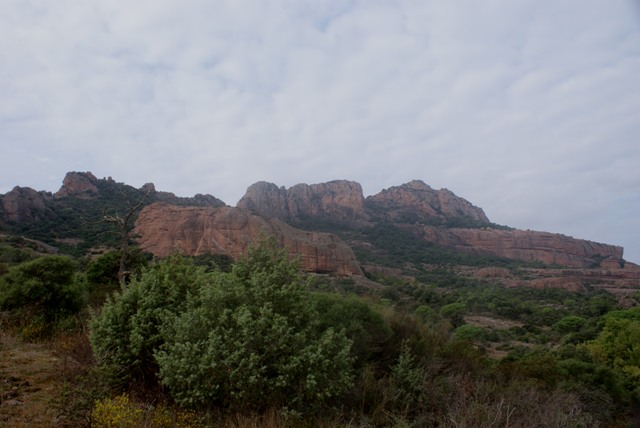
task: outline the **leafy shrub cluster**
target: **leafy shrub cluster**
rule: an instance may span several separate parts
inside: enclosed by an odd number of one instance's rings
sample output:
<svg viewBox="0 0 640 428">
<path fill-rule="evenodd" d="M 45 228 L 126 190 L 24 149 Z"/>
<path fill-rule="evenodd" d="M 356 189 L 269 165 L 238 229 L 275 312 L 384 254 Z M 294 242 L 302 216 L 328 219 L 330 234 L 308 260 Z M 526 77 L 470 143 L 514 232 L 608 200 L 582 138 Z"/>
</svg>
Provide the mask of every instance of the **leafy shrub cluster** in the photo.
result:
<svg viewBox="0 0 640 428">
<path fill-rule="evenodd" d="M 77 263 L 72 259 L 64 256 L 45 256 L 10 267 L 6 273 L 0 279 L 0 309 L 12 314 L 17 326 L 21 328 L 23 336 L 28 339 L 33 339 L 48 335 L 57 324 L 81 310 L 86 299 L 87 293 L 86 282 L 76 274 Z"/>
<path fill-rule="evenodd" d="M 162 405 L 145 408 L 139 404 L 134 402 L 125 394 L 122 394 L 113 398 L 108 398 L 96 401 L 91 417 L 91 426 L 98 428 L 135 428 L 142 427 L 165 428 L 198 428 L 202 426 L 196 415 L 192 412 L 180 411 L 176 412 L 169 408 Z"/>
<path fill-rule="evenodd" d="M 119 378 L 123 382 L 160 383 L 169 389 L 173 398 L 186 407 L 201 409 L 214 406 L 241 409 L 257 409 L 267 406 L 288 407 L 301 410 L 317 408 L 348 389 L 352 385 L 350 342 L 343 331 L 323 327 L 297 265 L 289 261 L 284 251 L 258 246 L 247 259 L 236 264 L 230 273 L 217 272 L 206 273 L 187 259 L 175 256 L 147 270 L 123 292 L 107 302 L 100 314 L 91 321 L 91 342 L 98 360 L 115 368 L 114 372 L 127 374 Z"/>
</svg>

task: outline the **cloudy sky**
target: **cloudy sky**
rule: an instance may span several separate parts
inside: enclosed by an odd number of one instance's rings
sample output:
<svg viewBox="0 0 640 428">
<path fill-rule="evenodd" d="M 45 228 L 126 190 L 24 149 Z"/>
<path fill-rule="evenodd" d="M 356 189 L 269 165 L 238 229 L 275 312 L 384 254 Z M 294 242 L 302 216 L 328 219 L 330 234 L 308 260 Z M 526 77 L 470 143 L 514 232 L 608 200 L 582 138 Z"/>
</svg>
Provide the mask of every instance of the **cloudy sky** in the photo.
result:
<svg viewBox="0 0 640 428">
<path fill-rule="evenodd" d="M 447 188 L 485 210 L 491 221 L 524 229 L 543 230 L 625 247 L 625 259 L 640 263 L 640 3 L 636 0 L 486 0 L 435 1 L 427 0 L 137 0 L 3 0 L 0 27 L 0 194 L 18 185 L 56 192 L 67 171 L 87 171 L 138 187 L 152 181 L 158 189 L 186 196 L 207 192 L 234 206 L 250 184 L 263 179 L 283 186 L 346 179 L 361 182 L 366 196 L 418 178 L 435 188 Z"/>
</svg>

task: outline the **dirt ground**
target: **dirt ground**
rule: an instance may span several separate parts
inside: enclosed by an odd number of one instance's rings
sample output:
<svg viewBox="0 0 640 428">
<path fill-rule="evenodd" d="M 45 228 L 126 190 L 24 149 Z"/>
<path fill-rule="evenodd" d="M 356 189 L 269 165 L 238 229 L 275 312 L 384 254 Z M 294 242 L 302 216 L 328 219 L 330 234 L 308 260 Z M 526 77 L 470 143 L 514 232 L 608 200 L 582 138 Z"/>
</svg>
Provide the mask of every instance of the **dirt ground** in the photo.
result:
<svg viewBox="0 0 640 428">
<path fill-rule="evenodd" d="M 61 394 L 63 386 L 63 380 L 59 372 L 59 360 L 48 346 L 44 344 L 25 343 L 9 335 L 0 333 L 0 426 L 13 428 L 34 427 L 55 427 L 63 425 L 51 403 Z"/>
</svg>

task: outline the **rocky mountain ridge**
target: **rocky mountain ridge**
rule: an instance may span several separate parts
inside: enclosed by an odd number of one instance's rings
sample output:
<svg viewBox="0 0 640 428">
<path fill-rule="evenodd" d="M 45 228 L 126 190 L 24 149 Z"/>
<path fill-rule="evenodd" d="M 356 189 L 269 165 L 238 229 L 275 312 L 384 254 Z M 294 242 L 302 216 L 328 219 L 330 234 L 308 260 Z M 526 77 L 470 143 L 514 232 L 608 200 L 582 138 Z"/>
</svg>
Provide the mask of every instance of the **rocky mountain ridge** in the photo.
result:
<svg viewBox="0 0 640 428">
<path fill-rule="evenodd" d="M 273 217 L 292 224 L 298 224 L 310 219 L 325 219 L 336 223 L 353 225 L 368 221 L 369 217 L 365 211 L 365 201 L 361 185 L 352 181 L 336 180 L 325 183 L 308 185 L 309 184 L 298 184 L 288 189 L 263 181 L 251 185 L 237 204 L 237 207 L 247 209 L 268 217 Z"/>
<path fill-rule="evenodd" d="M 61 187 L 57 192 L 37 191 L 28 187 L 17 186 L 7 193 L 0 196 L 0 226 L 11 224 L 26 224 L 56 219 L 57 214 L 52 206 L 54 202 L 69 198 L 87 201 L 97 198 L 104 193 L 112 192 L 116 189 L 123 193 L 137 191 L 139 195 L 148 194 L 147 201 L 152 202 L 165 202 L 171 204 L 183 206 L 207 206 L 218 207 L 227 206 L 224 202 L 211 195 L 198 194 L 193 197 L 177 197 L 174 193 L 157 191 L 153 183 L 148 183 L 137 189 L 122 183 L 118 183 L 110 177 L 99 179 L 90 172 L 68 172 L 65 176 Z"/>
<path fill-rule="evenodd" d="M 435 190 L 418 179 L 408 183 L 383 190 L 377 194 L 365 198 L 358 183 L 346 181 L 336 181 L 314 185 L 299 184 L 288 189 L 271 183 L 259 182 L 249 187 L 246 193 L 238 203 L 238 207 L 249 209 L 262 216 L 273 217 L 296 226 L 307 228 L 315 223 L 330 223 L 349 226 L 364 226 L 374 223 L 388 223 L 400 226 L 429 243 L 467 253 L 481 255 L 485 254 L 528 262 L 539 262 L 552 265 L 586 268 L 599 265 L 604 259 L 623 265 L 623 247 L 578 239 L 554 233 L 516 230 L 492 224 L 483 210 L 446 189 Z"/>
<path fill-rule="evenodd" d="M 145 207 L 137 217 L 134 230 L 142 249 L 161 257 L 178 250 L 190 256 L 209 252 L 238 257 L 264 233 L 272 234 L 294 254 L 299 256 L 306 271 L 351 276 L 362 276 L 361 263 L 366 263 L 368 272 L 396 273 L 405 279 L 412 276 L 411 270 L 429 269 L 430 252 L 418 262 L 400 268 L 355 258 L 366 253 L 384 259 L 401 238 L 389 233 L 384 244 L 374 243 L 375 231 L 398 230 L 411 240 L 409 252 L 434 251 L 448 251 L 480 258 L 487 256 L 546 265 L 544 275 L 534 271 L 533 276 L 552 286 L 559 284 L 598 284 L 615 289 L 640 289 L 640 267 L 624 261 L 622 247 L 587 241 L 553 233 L 517 230 L 492 224 L 482 209 L 446 189 L 436 190 L 419 180 L 392 187 L 365 198 L 359 183 L 340 180 L 317 184 L 298 184 L 288 189 L 263 181 L 250 186 L 234 209 L 211 195 L 197 195 L 192 198 L 180 198 L 171 193 L 157 191 L 151 182 L 137 189 L 109 178 L 98 179 L 91 172 L 71 172 L 66 175 L 60 190 L 54 194 L 18 187 L 0 197 L 0 230 L 27 235 L 37 229 L 41 235 L 47 223 L 67 224 L 66 228 L 51 229 L 47 243 L 80 242 L 86 237 L 76 236 L 84 226 L 76 217 L 81 214 L 97 216 L 111 204 L 120 203 L 118 210 L 128 207 L 120 201 L 123 195 L 134 200 L 145 197 Z M 506 285 L 526 283 L 502 278 Z M 484 261 L 479 269 L 486 269 L 489 262 Z M 551 266 L 558 270 L 550 278 Z"/>
</svg>

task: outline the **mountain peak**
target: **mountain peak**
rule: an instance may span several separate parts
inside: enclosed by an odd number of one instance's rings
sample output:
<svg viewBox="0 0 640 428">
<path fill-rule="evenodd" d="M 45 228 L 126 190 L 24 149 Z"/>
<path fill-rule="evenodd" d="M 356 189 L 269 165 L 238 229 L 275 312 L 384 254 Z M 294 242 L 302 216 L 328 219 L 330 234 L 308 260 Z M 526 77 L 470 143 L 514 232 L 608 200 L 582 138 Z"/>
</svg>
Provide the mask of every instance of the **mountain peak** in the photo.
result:
<svg viewBox="0 0 640 428">
<path fill-rule="evenodd" d="M 384 212 L 385 219 L 396 222 L 438 224 L 469 222 L 475 224 L 490 224 L 489 220 L 482 209 L 459 197 L 447 189 L 435 190 L 421 180 L 414 180 L 399 186 L 391 187 L 367 198 L 367 206 L 374 212 Z"/>
<path fill-rule="evenodd" d="M 252 210 L 262 215 L 279 219 L 286 222 L 298 223 L 311 219 L 328 220 L 335 223 L 351 223 L 366 220 L 367 216 L 364 211 L 364 198 L 361 185 L 357 182 L 345 180 L 335 180 L 330 182 L 310 185 L 302 183 L 288 189 L 262 181 L 251 185 L 238 203 L 236 207 Z"/>
<path fill-rule="evenodd" d="M 67 196 L 76 196 L 94 194 L 98 194 L 98 186 L 97 188 L 98 179 L 90 172 L 68 172 L 63 180 L 63 184 L 59 191 L 55 195 L 56 197 Z"/>
</svg>

